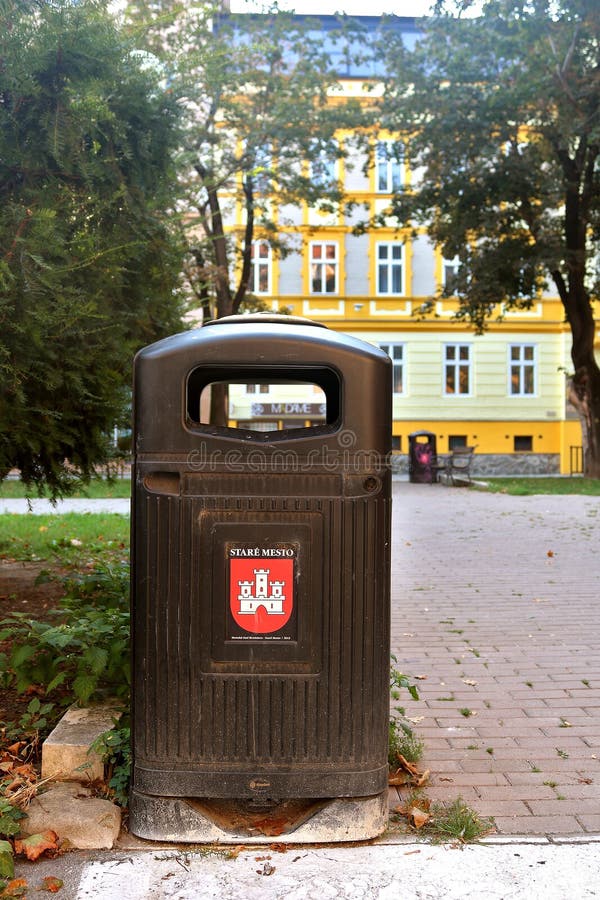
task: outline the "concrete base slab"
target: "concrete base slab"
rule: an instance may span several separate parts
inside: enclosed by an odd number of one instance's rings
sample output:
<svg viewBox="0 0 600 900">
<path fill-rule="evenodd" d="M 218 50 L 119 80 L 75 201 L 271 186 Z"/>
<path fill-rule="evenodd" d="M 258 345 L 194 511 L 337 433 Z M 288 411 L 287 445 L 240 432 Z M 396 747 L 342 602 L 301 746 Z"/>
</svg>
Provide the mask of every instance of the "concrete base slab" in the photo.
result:
<svg viewBox="0 0 600 900">
<path fill-rule="evenodd" d="M 387 791 L 372 797 L 309 801 L 290 800 L 281 802 L 270 808 L 256 809 L 247 804 L 231 801 L 205 801 L 193 799 L 149 796 L 133 790 L 130 797 L 130 813 L 129 828 L 133 834 L 149 840 L 191 843 L 241 844 L 270 844 L 277 840 L 287 843 L 319 843 L 361 841 L 378 836 L 386 829 L 388 821 L 388 806 Z"/>
<path fill-rule="evenodd" d="M 114 722 L 120 718 L 122 712 L 113 704 L 102 704 L 84 708 L 73 706 L 69 708 L 42 745 L 42 778 L 50 778 L 68 781 L 88 782 L 104 778 L 104 764 L 100 755 L 91 751 L 91 746 L 100 735 L 113 728 Z"/>
</svg>

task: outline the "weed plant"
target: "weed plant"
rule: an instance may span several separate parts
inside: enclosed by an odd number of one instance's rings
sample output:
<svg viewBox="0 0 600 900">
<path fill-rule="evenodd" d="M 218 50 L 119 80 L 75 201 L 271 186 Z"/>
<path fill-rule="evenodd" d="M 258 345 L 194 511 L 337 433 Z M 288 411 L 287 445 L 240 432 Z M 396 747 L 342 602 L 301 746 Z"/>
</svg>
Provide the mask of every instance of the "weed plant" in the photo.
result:
<svg viewBox="0 0 600 900">
<path fill-rule="evenodd" d="M 405 716 L 405 708 L 401 706 L 394 706 L 389 722 L 388 762 L 392 769 L 396 769 L 398 765 L 398 753 L 402 754 L 407 761 L 413 763 L 418 762 L 422 755 L 424 747 L 423 741 L 416 737 Z M 407 675 L 400 672 L 397 667 L 397 659 L 393 654 L 390 669 L 390 699 L 395 702 L 400 700 L 402 690 L 407 690 L 414 701 L 419 699 L 418 690 Z"/>
<path fill-rule="evenodd" d="M 462 798 L 458 797 L 453 802 L 445 804 L 434 804 L 432 808 L 432 817 L 428 827 L 428 833 L 435 839 L 446 841 L 457 841 L 461 843 L 471 843 L 479 840 L 495 829 L 493 819 L 481 817 L 477 812 L 469 807 Z"/>
<path fill-rule="evenodd" d="M 63 703 L 78 702 L 85 705 L 90 699 L 108 696 L 126 699 L 129 693 L 130 673 L 129 573 L 126 559 L 111 565 L 100 565 L 94 570 L 65 579 L 66 594 L 56 610 L 49 612 L 49 621 L 39 621 L 15 612 L 0 623 L 0 641 L 9 640 L 11 647 L 9 654 L 0 654 L 0 689 L 24 692 L 34 687 L 43 691 L 45 700 L 60 697 Z M 46 716 L 51 712 L 46 701 L 43 705 Z"/>
</svg>

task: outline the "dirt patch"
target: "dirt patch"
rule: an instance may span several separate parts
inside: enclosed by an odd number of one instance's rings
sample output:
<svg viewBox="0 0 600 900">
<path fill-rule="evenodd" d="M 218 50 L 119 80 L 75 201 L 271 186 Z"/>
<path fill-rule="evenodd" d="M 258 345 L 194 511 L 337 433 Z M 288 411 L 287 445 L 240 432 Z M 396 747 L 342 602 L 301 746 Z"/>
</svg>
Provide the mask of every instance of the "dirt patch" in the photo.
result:
<svg viewBox="0 0 600 900">
<path fill-rule="evenodd" d="M 34 619 L 43 620 L 49 618 L 48 613 L 57 606 L 60 599 L 65 594 L 61 578 L 65 573 L 59 569 L 54 569 L 46 563 L 25 562 L 9 559 L 0 559 L 0 621 L 14 612 L 22 613 Z M 22 716 L 35 693 L 18 695 L 12 690 L 0 692 L 0 723 L 17 721 Z M 44 579 L 41 583 L 36 583 L 39 575 L 44 570 L 49 572 L 52 577 L 48 580 Z M 0 652 L 8 653 L 11 647 L 8 641 L 0 642 Z"/>
</svg>

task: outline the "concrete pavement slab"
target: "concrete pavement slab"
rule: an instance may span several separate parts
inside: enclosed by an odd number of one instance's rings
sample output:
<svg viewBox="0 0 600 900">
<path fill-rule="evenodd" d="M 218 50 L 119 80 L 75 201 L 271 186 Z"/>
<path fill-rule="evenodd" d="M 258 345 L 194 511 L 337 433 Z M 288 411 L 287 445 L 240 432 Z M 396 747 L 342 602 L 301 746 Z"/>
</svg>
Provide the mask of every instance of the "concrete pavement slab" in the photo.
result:
<svg viewBox="0 0 600 900">
<path fill-rule="evenodd" d="M 34 889 L 47 874 L 65 879 L 62 896 L 75 900 L 190 900 L 217 898 L 225 900 L 397 900 L 401 897 L 423 900 L 523 900 L 563 900 L 598 896 L 600 843 L 553 844 L 546 841 L 459 847 L 411 843 L 295 848 L 280 852 L 274 849 L 246 850 L 232 854 L 227 848 L 159 848 L 153 851 L 129 851 L 107 854 L 72 853 L 56 860 L 18 865 L 18 872 Z"/>
</svg>

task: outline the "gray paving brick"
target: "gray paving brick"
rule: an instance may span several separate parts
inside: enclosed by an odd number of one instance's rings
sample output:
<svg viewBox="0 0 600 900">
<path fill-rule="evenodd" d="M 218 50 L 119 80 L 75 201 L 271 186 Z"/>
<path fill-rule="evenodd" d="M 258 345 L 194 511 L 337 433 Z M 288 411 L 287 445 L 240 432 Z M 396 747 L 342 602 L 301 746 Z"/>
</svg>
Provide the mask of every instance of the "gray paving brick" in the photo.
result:
<svg viewBox="0 0 600 900">
<path fill-rule="evenodd" d="M 424 719 L 414 728 L 425 741 L 427 765 L 432 768 L 431 789 L 448 796 L 474 792 L 494 817 L 499 831 L 508 834 L 567 834 L 600 831 L 598 790 L 600 758 L 600 616 L 597 551 L 600 534 L 600 518 L 587 513 L 598 509 L 597 499 L 577 496 L 555 497 L 513 497 L 401 482 L 394 483 L 392 643 L 402 671 L 428 677 L 417 684 L 423 699 L 417 703 L 403 698 L 409 716 Z M 580 541 L 580 521 L 585 518 L 591 539 Z M 553 781 L 564 800 L 555 799 L 545 781 Z M 459 709 L 469 708 L 477 714 L 466 719 Z M 557 748 L 569 754 L 567 760 L 558 757 Z M 561 729 L 561 719 L 574 727 Z M 486 754 L 485 747 L 494 747 L 494 755 Z"/>
</svg>

